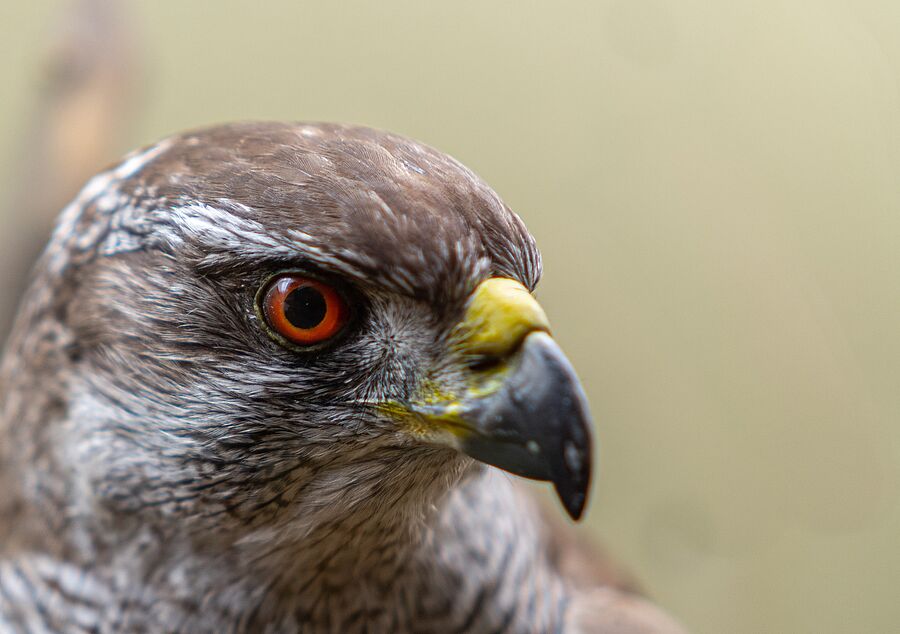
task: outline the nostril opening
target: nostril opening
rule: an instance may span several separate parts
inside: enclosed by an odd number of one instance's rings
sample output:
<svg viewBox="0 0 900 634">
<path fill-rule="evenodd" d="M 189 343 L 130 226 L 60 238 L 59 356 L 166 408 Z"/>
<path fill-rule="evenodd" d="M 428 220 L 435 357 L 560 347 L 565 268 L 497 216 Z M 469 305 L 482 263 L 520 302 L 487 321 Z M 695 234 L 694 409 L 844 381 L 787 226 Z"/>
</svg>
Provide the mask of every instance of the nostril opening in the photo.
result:
<svg viewBox="0 0 900 634">
<path fill-rule="evenodd" d="M 503 361 L 503 357 L 495 355 L 476 355 L 467 359 L 466 364 L 470 369 L 477 372 L 490 370 L 500 365 Z"/>
</svg>

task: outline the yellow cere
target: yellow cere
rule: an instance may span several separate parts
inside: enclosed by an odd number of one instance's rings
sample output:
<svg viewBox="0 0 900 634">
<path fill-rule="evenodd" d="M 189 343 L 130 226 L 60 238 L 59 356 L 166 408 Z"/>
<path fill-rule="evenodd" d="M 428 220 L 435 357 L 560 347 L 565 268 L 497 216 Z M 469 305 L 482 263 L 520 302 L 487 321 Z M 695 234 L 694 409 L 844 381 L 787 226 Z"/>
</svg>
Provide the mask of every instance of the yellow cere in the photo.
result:
<svg viewBox="0 0 900 634">
<path fill-rule="evenodd" d="M 543 309 L 529 291 L 518 280 L 496 277 L 485 280 L 475 290 L 463 320 L 458 327 L 455 338 L 459 349 L 466 354 L 475 356 L 502 357 L 513 351 L 528 333 L 535 331 L 549 331 L 549 322 Z"/>
<path fill-rule="evenodd" d="M 505 360 L 531 331 L 549 331 L 549 324 L 544 311 L 528 290 L 519 282 L 506 278 L 490 278 L 479 285 L 474 292 L 463 319 L 453 334 L 453 346 L 458 352 L 471 357 L 488 357 L 498 362 L 486 367 L 471 371 L 463 394 L 449 393 L 435 380 L 425 380 L 420 387 L 417 402 L 408 405 L 397 402 L 386 402 L 377 406 L 381 413 L 402 422 L 405 428 L 415 436 L 432 438 L 449 434 L 456 438 L 466 437 L 470 431 L 461 416 L 464 402 L 487 396 L 499 389 L 509 372 L 509 365 Z"/>
</svg>

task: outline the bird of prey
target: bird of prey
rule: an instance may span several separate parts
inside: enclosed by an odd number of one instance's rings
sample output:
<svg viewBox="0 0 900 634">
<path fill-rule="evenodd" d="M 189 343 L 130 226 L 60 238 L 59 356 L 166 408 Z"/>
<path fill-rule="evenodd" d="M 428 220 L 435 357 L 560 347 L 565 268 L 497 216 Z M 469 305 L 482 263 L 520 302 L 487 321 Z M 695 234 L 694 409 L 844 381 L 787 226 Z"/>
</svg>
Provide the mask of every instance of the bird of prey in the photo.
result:
<svg viewBox="0 0 900 634">
<path fill-rule="evenodd" d="M 585 505 L 591 466 L 591 436 L 587 404 L 576 374 L 550 334 L 547 318 L 532 294 L 541 272 L 540 254 L 521 220 L 472 172 L 445 154 L 399 136 L 362 127 L 325 124 L 242 123 L 183 133 L 139 151 L 91 180 L 63 212 L 22 303 L 0 370 L 0 632 L 677 632 L 679 627 L 647 601 L 608 584 L 588 552 L 547 518 L 506 472 L 552 482 L 568 514 L 578 519 Z"/>
</svg>

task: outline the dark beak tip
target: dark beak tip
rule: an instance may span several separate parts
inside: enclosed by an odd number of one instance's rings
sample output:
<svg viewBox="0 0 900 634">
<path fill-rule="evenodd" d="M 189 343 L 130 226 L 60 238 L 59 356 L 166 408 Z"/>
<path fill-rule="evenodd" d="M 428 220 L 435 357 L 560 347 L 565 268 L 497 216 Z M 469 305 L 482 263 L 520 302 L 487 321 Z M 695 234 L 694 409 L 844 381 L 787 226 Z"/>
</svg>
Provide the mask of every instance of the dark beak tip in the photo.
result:
<svg viewBox="0 0 900 634">
<path fill-rule="evenodd" d="M 554 489 L 563 506 L 571 518 L 575 521 L 580 521 L 587 503 L 591 479 L 590 456 L 587 456 L 583 468 L 576 473 L 570 473 L 553 479 Z"/>
<path fill-rule="evenodd" d="M 567 499 L 560 497 L 561 500 L 565 509 L 573 521 L 578 522 L 581 518 L 586 505 L 586 495 L 582 494 L 576 494 L 571 496 Z M 559 494 L 558 489 L 557 492 Z"/>
<path fill-rule="evenodd" d="M 575 521 L 580 520 L 587 504 L 592 476 L 593 464 L 592 419 L 586 397 L 579 382 L 574 382 L 568 408 L 562 409 L 563 418 L 571 423 L 567 427 L 568 437 L 561 444 L 557 459 L 553 465 L 553 483 L 559 499 L 569 515 Z"/>
</svg>

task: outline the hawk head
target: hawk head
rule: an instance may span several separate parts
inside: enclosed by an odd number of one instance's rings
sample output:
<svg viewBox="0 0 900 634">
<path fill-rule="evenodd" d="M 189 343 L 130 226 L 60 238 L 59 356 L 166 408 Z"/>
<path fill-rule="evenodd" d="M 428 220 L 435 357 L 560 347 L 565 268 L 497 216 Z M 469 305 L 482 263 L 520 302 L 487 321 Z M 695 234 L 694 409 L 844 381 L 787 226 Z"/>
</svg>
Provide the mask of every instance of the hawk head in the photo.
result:
<svg viewBox="0 0 900 634">
<path fill-rule="evenodd" d="M 45 395 L 40 424 L 30 425 L 31 463 L 43 459 L 60 475 L 60 494 L 74 500 L 72 513 L 214 529 L 319 524 L 351 509 L 401 514 L 424 513 L 441 493 L 481 463 L 553 484 L 571 517 L 579 518 L 585 502 L 591 463 L 586 399 L 572 368 L 550 335 L 546 315 L 531 294 L 540 276 L 540 256 L 522 221 L 474 174 L 452 158 L 410 140 L 368 128 L 332 125 L 250 123 L 221 126 L 176 136 L 136 153 L 91 181 L 62 215 L 20 318 L 6 372 L 10 386 L 28 376 Z M 28 403 L 14 399 L 20 417 L 27 420 Z"/>
</svg>

